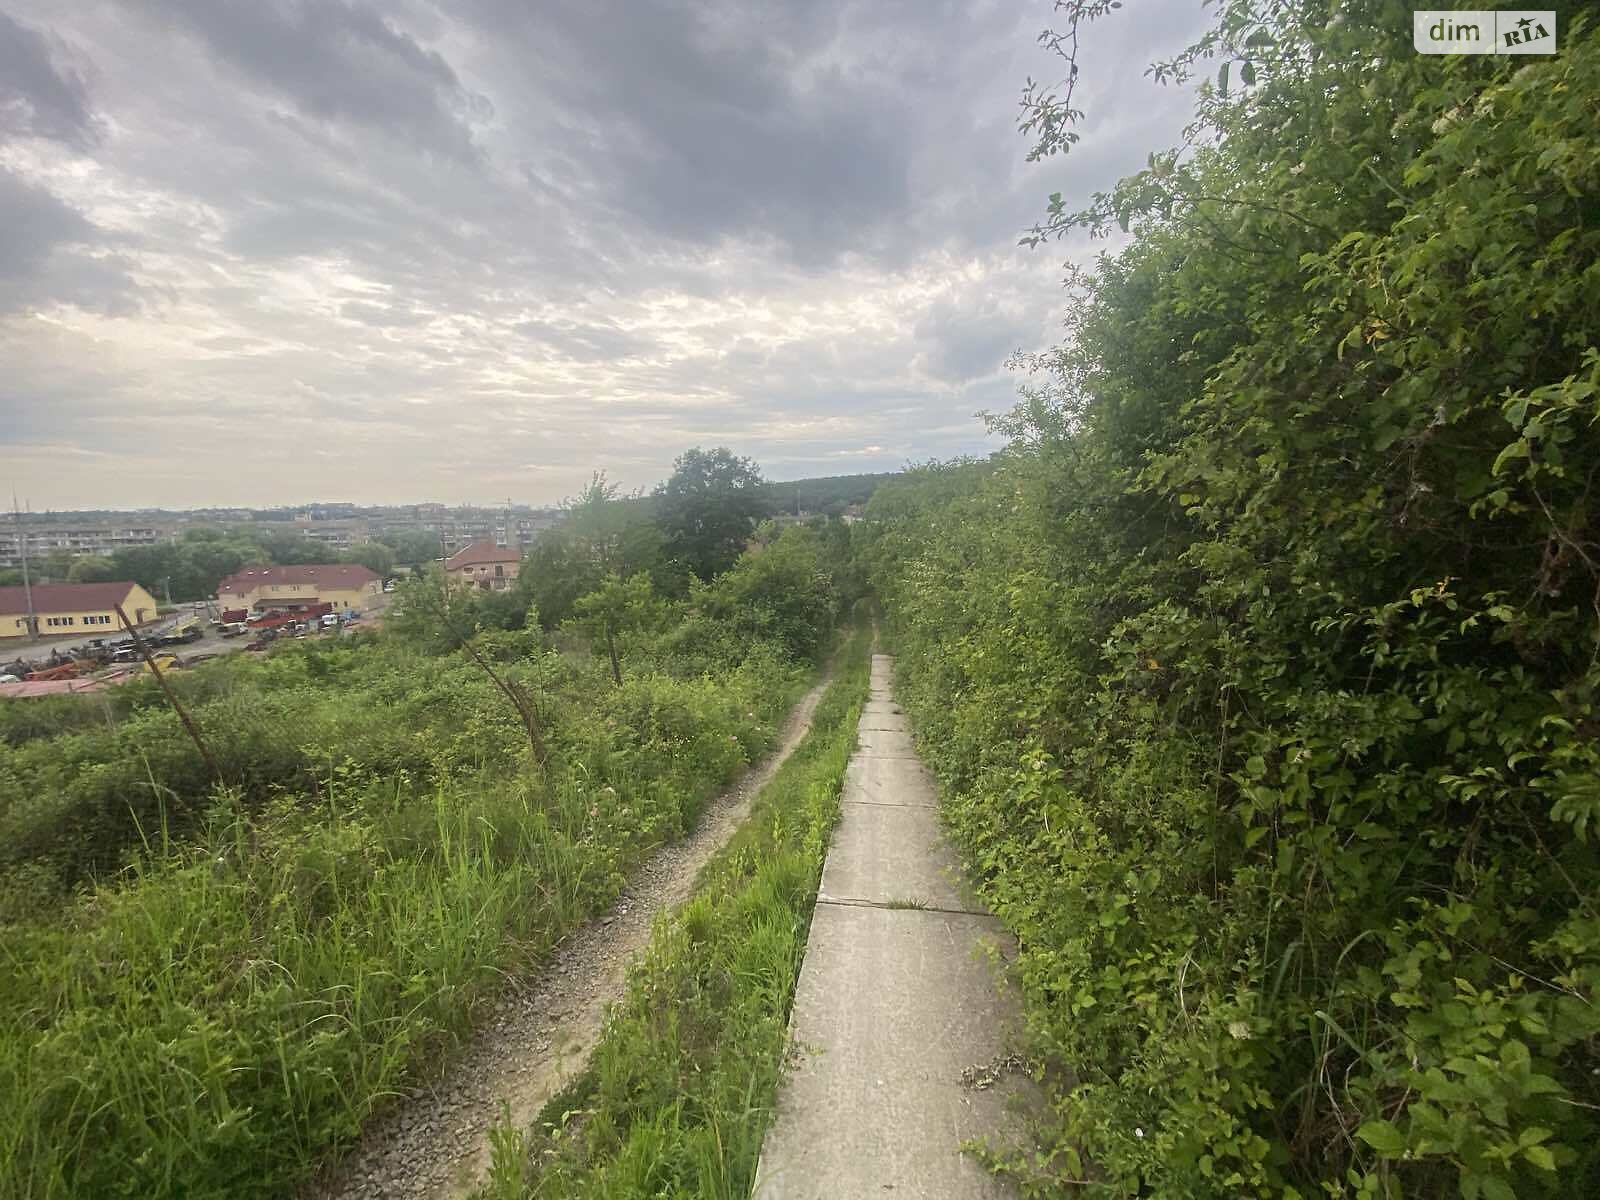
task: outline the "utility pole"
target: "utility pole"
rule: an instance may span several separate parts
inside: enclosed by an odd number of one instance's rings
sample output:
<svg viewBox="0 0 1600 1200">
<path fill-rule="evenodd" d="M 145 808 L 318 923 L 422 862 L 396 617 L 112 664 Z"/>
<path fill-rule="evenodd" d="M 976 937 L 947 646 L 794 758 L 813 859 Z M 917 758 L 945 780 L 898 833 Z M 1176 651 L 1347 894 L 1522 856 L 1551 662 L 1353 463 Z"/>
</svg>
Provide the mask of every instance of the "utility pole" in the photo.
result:
<svg viewBox="0 0 1600 1200">
<path fill-rule="evenodd" d="M 27 531 L 23 523 L 20 509 L 18 508 L 16 495 L 14 490 L 13 495 L 13 512 L 18 535 L 27 616 L 26 626 L 29 637 L 38 637 L 37 619 L 33 603 L 27 553 Z"/>
<path fill-rule="evenodd" d="M 219 784 L 224 782 L 219 766 L 208 748 L 191 716 L 181 703 L 154 659 L 148 646 L 119 603 L 114 606 L 114 610 L 164 695 L 175 711 L 213 777 Z"/>
</svg>

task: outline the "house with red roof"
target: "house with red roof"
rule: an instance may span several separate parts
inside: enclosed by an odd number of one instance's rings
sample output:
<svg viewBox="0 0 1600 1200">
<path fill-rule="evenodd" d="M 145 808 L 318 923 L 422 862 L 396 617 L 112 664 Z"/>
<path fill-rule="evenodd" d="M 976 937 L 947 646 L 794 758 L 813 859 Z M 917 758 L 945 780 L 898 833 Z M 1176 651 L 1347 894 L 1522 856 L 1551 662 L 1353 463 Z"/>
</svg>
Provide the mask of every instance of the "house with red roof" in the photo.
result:
<svg viewBox="0 0 1600 1200">
<path fill-rule="evenodd" d="M 324 603 L 333 604 L 334 610 L 353 609 L 358 611 L 376 606 L 382 599 L 382 579 L 374 572 L 359 563 L 253 566 L 242 568 L 218 583 L 217 598 L 222 609 L 245 609 L 254 614 L 272 611 L 299 611 Z"/>
<path fill-rule="evenodd" d="M 448 579 L 464 582 L 481 590 L 505 591 L 517 577 L 521 559 L 520 551 L 485 540 L 471 543 L 448 558 L 445 563 L 445 571 Z"/>
<path fill-rule="evenodd" d="M 0 587 L 0 637 L 96 636 L 121 632 L 125 627 L 115 611 L 119 605 L 134 625 L 141 625 L 156 619 L 157 603 L 146 589 L 132 581 L 93 583 L 61 583 Z"/>
</svg>

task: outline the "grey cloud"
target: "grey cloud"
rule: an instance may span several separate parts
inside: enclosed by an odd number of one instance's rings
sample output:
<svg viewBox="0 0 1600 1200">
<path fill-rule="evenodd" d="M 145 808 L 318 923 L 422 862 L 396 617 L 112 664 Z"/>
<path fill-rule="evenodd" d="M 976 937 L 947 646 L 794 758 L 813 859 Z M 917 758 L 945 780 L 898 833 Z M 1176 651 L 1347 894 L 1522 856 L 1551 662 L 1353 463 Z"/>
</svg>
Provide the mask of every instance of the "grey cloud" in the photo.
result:
<svg viewBox="0 0 1600 1200">
<path fill-rule="evenodd" d="M 88 146 L 94 139 L 96 131 L 84 81 L 68 64 L 57 39 L 21 23 L 0 10 L 0 134 L 48 138 L 79 146 Z"/>
<path fill-rule="evenodd" d="M 917 324 L 916 335 L 924 349 L 922 359 L 926 369 L 937 378 L 955 382 L 963 382 L 999 371 L 1009 356 L 1026 340 L 1033 346 L 1035 329 L 1027 313 L 1015 305 L 1004 305 L 993 296 L 976 296 L 944 301 L 932 307 Z"/>
<path fill-rule="evenodd" d="M 379 328 L 409 328 L 424 324 L 431 319 L 428 315 L 405 307 L 361 301 L 349 301 L 340 306 L 340 315 L 346 319 Z"/>
<path fill-rule="evenodd" d="M 1 399 L 52 395 L 69 371 L 81 387 L 30 433 L 27 461 L 58 504 L 280 500 L 322 491 L 326 457 L 352 498 L 558 498 L 603 465 L 629 486 L 653 483 L 686 444 L 727 442 L 757 454 L 775 475 L 881 468 L 990 446 L 977 410 L 1008 408 L 1014 381 L 995 367 L 1013 347 L 1049 340 L 1060 247 L 1024 255 L 1013 244 L 1053 191 L 1109 185 L 1113 168 L 1173 139 L 1185 106 L 1138 82 L 1148 51 L 1133 44 L 1199 0 L 1144 0 L 1140 17 L 1096 33 L 1091 121 L 1106 121 L 1067 163 L 1026 164 L 1013 121 L 1023 75 L 1048 73 L 1032 35 L 1050 16 L 1048 0 L 774 0 L 770 3 L 588 0 L 50 0 L 52 29 L 29 44 L 66 90 L 36 86 L 6 116 L 46 135 L 6 160 L 17 174 L 0 178 L 0 254 Z M 6 314 L 52 303 L 128 315 L 123 322 L 76 314 L 48 324 Z M 85 446 L 118 451 L 118 472 L 84 473 L 69 455 Z M 68 63 L 91 72 L 93 107 Z M 173 455 L 194 465 L 185 481 L 171 475 Z"/>
<path fill-rule="evenodd" d="M 89 241 L 95 228 L 83 215 L 43 188 L 29 183 L 13 172 L 0 167 L 0 279 L 16 280 L 36 273 L 59 244 Z"/>
<path fill-rule="evenodd" d="M 980 7 L 823 4 L 742 5 L 636 4 L 614 0 L 533 7 L 496 0 L 480 0 L 485 22 L 513 22 L 515 52 L 537 63 L 537 86 L 567 118 L 544 132 L 558 143 L 560 159 L 585 161 L 596 176 L 593 195 L 625 224 L 706 246 L 734 237 L 768 240 L 808 266 L 823 267 L 843 254 L 901 254 L 916 209 L 931 199 L 919 187 L 943 189 L 950 180 L 928 178 L 918 167 L 931 139 L 964 145 L 968 113 L 950 111 L 954 81 L 968 68 L 964 55 L 973 44 L 1006 40 L 1015 12 L 997 21 Z M 843 49 L 858 35 L 866 48 Z"/>
<path fill-rule="evenodd" d="M 425 48 L 374 5 L 336 0 L 152 0 L 156 9 L 201 38 L 213 51 L 251 79 L 276 91 L 308 116 L 331 122 L 349 122 L 412 141 L 418 148 L 460 159 L 476 157 L 471 124 L 489 116 L 489 101 L 465 87 L 450 64 L 437 51 Z"/>
<path fill-rule="evenodd" d="M 394 214 L 365 212 L 354 205 L 337 206 L 313 200 L 292 206 L 273 205 L 237 218 L 227 232 L 227 246 L 236 253 L 253 258 L 289 257 L 338 251 L 346 254 L 377 253 L 394 237 L 394 226 L 386 218 Z"/>
<path fill-rule="evenodd" d="M 14 172 L 0 166 L 0 314 L 69 302 L 85 309 L 116 313 L 131 312 L 135 306 L 135 287 L 121 258 L 93 250 L 93 244 L 103 240 L 97 227 L 80 212 L 44 188 L 30 183 Z"/>
</svg>

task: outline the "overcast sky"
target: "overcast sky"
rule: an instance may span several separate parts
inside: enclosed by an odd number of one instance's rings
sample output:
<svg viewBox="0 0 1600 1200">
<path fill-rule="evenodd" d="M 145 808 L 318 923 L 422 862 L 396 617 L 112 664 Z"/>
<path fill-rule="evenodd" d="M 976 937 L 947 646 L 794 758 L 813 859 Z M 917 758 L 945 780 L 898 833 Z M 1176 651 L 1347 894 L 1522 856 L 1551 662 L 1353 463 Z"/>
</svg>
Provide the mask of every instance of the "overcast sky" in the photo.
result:
<svg viewBox="0 0 1600 1200">
<path fill-rule="evenodd" d="M 749 0 L 721 4 L 605 0 L 0 0 L 0 401 L 8 485 L 36 509 L 233 504 L 558 501 L 600 467 L 629 487 L 655 483 L 686 446 L 725 444 L 758 460 L 772 479 L 866 471 L 990 449 L 976 411 L 1008 407 L 1017 382 L 1003 360 L 1054 341 L 1061 314 L 1060 263 L 1084 247 L 1018 248 L 1052 190 L 1083 197 L 1173 142 L 1189 111 L 1186 96 L 1142 78 L 1145 64 L 1188 40 L 1205 20 L 1198 0 L 1137 0 L 1095 29 L 1085 69 L 1086 139 L 1070 159 L 1029 165 L 1015 115 L 1025 76 L 1056 78 L 1058 63 L 1034 43 L 1051 16 L 1049 3 L 969 0 Z"/>
</svg>

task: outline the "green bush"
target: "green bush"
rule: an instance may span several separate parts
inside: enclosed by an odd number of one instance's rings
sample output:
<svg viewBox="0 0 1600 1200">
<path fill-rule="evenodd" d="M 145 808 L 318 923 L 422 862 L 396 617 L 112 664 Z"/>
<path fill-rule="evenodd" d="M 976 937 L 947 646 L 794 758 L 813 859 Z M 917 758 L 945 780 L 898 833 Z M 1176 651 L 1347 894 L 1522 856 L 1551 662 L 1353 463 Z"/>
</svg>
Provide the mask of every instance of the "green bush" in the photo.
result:
<svg viewBox="0 0 1600 1200">
<path fill-rule="evenodd" d="M 413 638 L 402 625 L 380 637 L 286 645 L 264 656 L 238 655 L 173 677 L 227 783 L 219 788 L 175 717 L 142 682 L 68 714 L 56 735 L 12 722 L 19 735 L 0 739 L 0 1124 L 0 1196 L 268 1196 L 288 1193 L 331 1150 L 351 1141 L 367 1117 L 463 1034 L 509 973 L 542 956 L 573 925 L 612 901 L 641 857 L 693 824 L 705 800 L 769 745 L 809 670 L 779 642 L 738 634 L 739 655 L 710 665 L 675 660 L 670 630 L 640 630 L 623 687 L 589 657 L 548 649 L 538 629 L 473 633 L 473 648 L 507 686 L 522 688 L 541 726 L 549 761 L 536 768 L 522 718 L 480 666 L 426 630 Z"/>
<path fill-rule="evenodd" d="M 1080 279 L 1071 335 L 1000 427 L 1013 441 L 992 463 L 930 467 L 878 491 L 864 529 L 923 746 L 945 786 L 950 814 L 997 911 L 1018 934 L 1033 1040 L 1055 1094 L 1038 1159 L 1008 1163 L 1032 1191 L 1192 1197 L 1600 1195 L 1595 1079 L 1600 1070 L 1599 724 L 1600 562 L 1593 497 L 1600 412 L 1600 40 L 1562 11 L 1563 52 L 1548 59 L 1436 59 L 1411 52 L 1409 11 L 1381 3 L 1277 6 L 1224 3 L 1206 52 L 1252 66 L 1245 90 L 1202 89 L 1199 119 L 1215 144 L 1184 159 L 1163 155 L 1078 215 L 1054 209 L 1055 230 L 1128 223 L 1133 244 Z"/>
<path fill-rule="evenodd" d="M 741 557 L 732 568 L 693 594 L 693 601 L 703 606 L 710 616 L 753 639 L 774 640 L 796 658 L 815 657 L 824 637 L 838 617 L 841 598 L 833 576 L 824 560 L 824 542 L 813 529 L 791 525 L 769 544 Z"/>
</svg>

